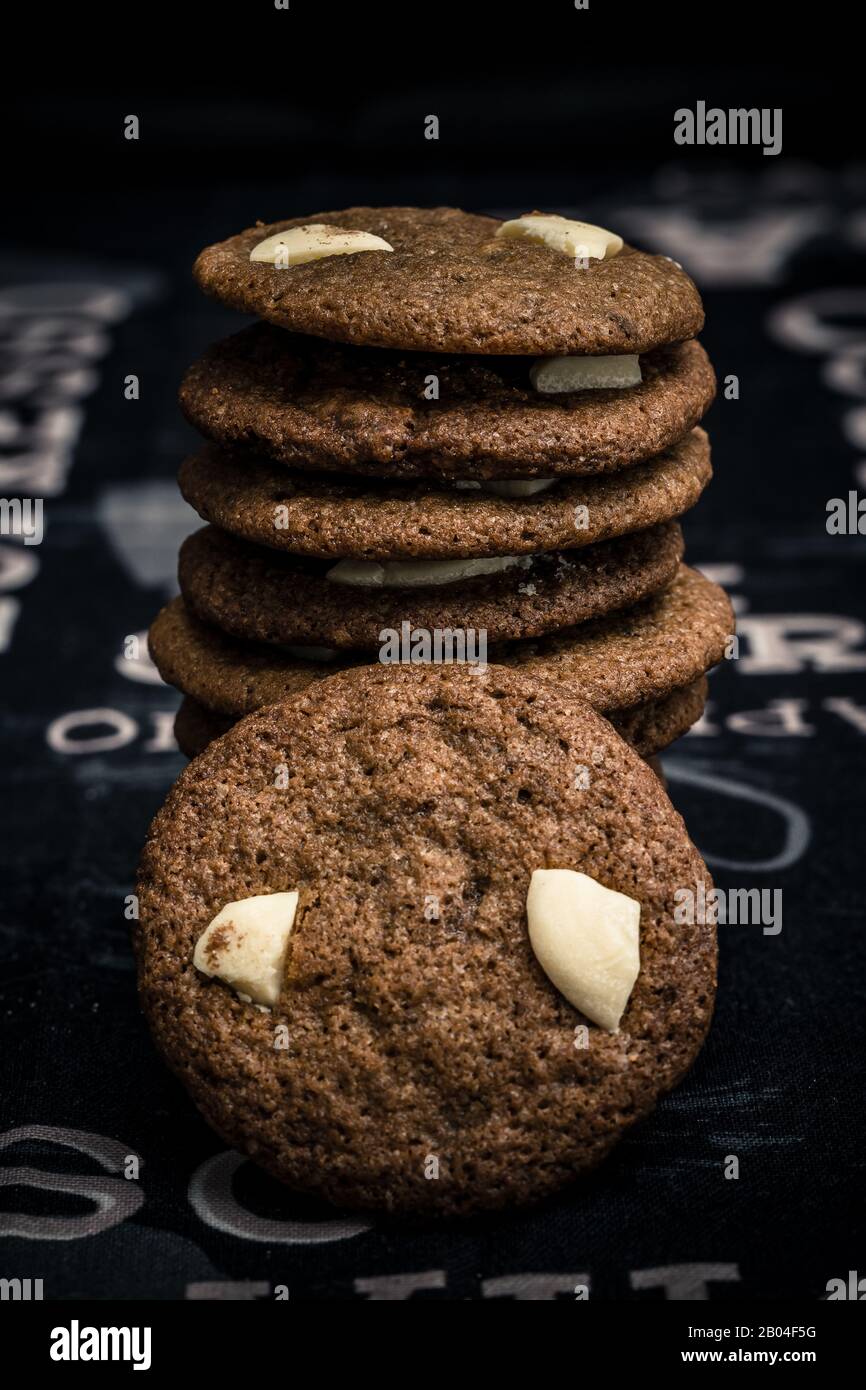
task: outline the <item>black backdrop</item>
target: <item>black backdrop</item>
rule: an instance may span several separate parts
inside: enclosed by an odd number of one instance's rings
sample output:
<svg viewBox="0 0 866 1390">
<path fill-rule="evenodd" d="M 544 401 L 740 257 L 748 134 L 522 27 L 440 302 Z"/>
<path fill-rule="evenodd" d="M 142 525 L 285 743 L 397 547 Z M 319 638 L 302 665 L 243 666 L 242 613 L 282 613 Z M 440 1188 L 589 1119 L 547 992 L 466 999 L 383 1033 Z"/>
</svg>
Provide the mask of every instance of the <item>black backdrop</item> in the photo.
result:
<svg viewBox="0 0 866 1390">
<path fill-rule="evenodd" d="M 46 530 L 41 546 L 0 539 L 0 662 L 3 668 L 2 1151 L 0 1155 L 0 1276 L 43 1279 L 45 1297 L 268 1297 L 281 1284 L 296 1298 L 570 1297 L 581 1282 L 599 1299 L 825 1297 L 827 1281 L 862 1265 L 863 973 L 862 785 L 866 766 L 864 538 L 826 533 L 826 501 L 866 486 L 866 181 L 845 32 L 824 9 L 820 31 L 800 35 L 791 11 L 566 5 L 316 9 L 293 0 L 288 13 L 264 4 L 182 11 L 76 16 L 77 30 L 53 17 L 21 53 L 27 83 L 5 91 L 3 180 L 12 202 L 0 249 L 0 483 L 5 497 L 45 497 Z M 123 660 L 124 639 L 141 633 L 172 587 L 176 545 L 195 520 L 178 499 L 173 474 L 192 437 L 173 401 L 181 371 L 206 344 L 241 322 L 194 292 L 188 266 L 200 246 L 251 223 L 360 202 L 446 202 L 500 214 L 547 207 L 598 221 L 685 263 L 708 307 L 704 340 L 721 377 L 737 377 L 740 398 L 717 401 L 709 418 L 717 477 L 686 527 L 689 557 L 725 581 L 741 609 L 741 654 L 716 674 L 708 718 L 666 758 L 672 796 L 722 886 L 782 890 L 783 929 L 722 928 L 719 1005 L 710 1040 L 687 1083 L 631 1134 L 601 1171 L 541 1210 L 461 1223 L 355 1222 L 293 1197 L 226 1154 L 156 1058 L 137 1008 L 124 908 L 147 823 L 183 764 L 169 733 L 176 696 L 156 681 L 145 657 Z M 673 144 L 673 111 L 697 102 L 784 109 L 783 154 L 773 159 L 752 148 L 685 150 Z M 123 140 L 126 115 L 140 117 L 141 139 Z M 426 115 L 440 117 L 440 140 L 423 140 Z M 123 397 L 130 373 L 141 380 L 140 400 Z"/>
</svg>

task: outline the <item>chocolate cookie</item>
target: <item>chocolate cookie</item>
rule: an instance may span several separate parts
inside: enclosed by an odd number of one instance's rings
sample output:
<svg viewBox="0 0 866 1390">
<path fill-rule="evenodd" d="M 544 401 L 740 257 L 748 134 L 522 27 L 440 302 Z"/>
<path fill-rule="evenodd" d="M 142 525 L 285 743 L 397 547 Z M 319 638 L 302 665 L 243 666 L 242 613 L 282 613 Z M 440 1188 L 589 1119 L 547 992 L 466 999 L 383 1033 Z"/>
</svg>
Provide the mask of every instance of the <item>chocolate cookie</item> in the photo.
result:
<svg viewBox="0 0 866 1390">
<path fill-rule="evenodd" d="M 546 679 L 566 684 L 594 707 L 610 713 L 664 697 L 670 690 L 692 684 L 724 658 L 728 641 L 735 629 L 735 619 L 729 598 L 721 587 L 683 564 L 673 584 L 632 607 L 609 614 L 570 632 L 554 633 L 536 642 L 513 643 L 508 649 L 504 662 L 527 668 Z"/>
<path fill-rule="evenodd" d="M 661 760 L 658 756 L 652 755 L 644 759 L 644 760 L 659 780 L 663 788 L 667 791 L 668 783 L 665 776 Z"/>
<path fill-rule="evenodd" d="M 325 343 L 259 323 L 215 345 L 186 373 L 179 399 L 189 421 L 207 437 L 227 446 L 247 445 L 295 469 L 351 472 L 394 477 L 437 476 L 473 478 L 544 475 L 565 476 L 616 470 L 661 452 L 686 434 L 699 421 L 713 400 L 716 379 L 704 349 L 695 340 L 659 349 L 641 358 L 642 382 L 634 387 L 541 395 L 529 381 L 530 360 L 522 358 L 410 354 Z M 433 380 L 438 383 L 438 399 L 424 398 Z"/>
<path fill-rule="evenodd" d="M 624 710 L 598 711 L 606 716 L 620 735 L 647 761 L 688 731 L 703 713 L 707 695 L 707 680 L 703 678 L 691 685 L 674 690 L 667 696 Z M 182 753 L 191 758 L 198 756 L 210 742 L 226 733 L 237 721 L 232 717 L 209 709 L 189 696 L 185 696 L 178 710 L 174 723 L 175 738 Z"/>
<path fill-rule="evenodd" d="M 702 716 L 707 701 L 708 683 L 705 676 L 690 685 L 674 689 L 670 694 L 627 709 L 612 709 L 597 712 L 604 714 L 622 738 L 646 759 L 665 749 L 688 731 Z"/>
<path fill-rule="evenodd" d="M 364 659 L 349 651 L 334 661 L 318 661 L 300 658 L 273 645 L 261 645 L 231 636 L 211 624 L 198 620 L 181 598 L 177 597 L 164 607 L 150 627 L 148 638 L 149 652 L 164 681 L 190 696 L 201 706 L 232 721 L 265 705 L 298 694 L 313 682 L 328 677 L 348 664 L 360 664 Z"/>
<path fill-rule="evenodd" d="M 698 291 L 684 271 L 667 257 L 643 253 L 627 246 L 609 260 L 590 260 L 585 268 L 576 268 L 573 258 L 537 241 L 496 239 L 498 220 L 449 208 L 355 207 L 255 226 L 200 252 L 192 272 L 201 288 L 227 305 L 297 332 L 369 346 L 460 353 L 543 355 L 641 353 L 695 336 L 704 324 Z M 275 233 L 312 223 L 369 232 L 386 240 L 394 250 L 334 256 L 284 268 L 249 260 L 254 247 Z"/>
<path fill-rule="evenodd" d="M 699 573 L 682 564 L 673 584 L 630 608 L 535 642 L 519 642 L 495 649 L 488 657 L 499 664 L 527 664 L 540 675 L 563 681 L 575 693 L 605 714 L 665 699 L 672 691 L 692 685 L 723 658 L 727 639 L 734 630 L 734 616 L 725 591 Z M 348 661 L 361 661 L 353 653 L 331 662 L 301 660 L 280 649 L 233 638 L 194 617 L 178 597 L 164 608 L 150 628 L 149 649 L 163 679 L 215 714 L 233 720 L 305 689 L 311 682 L 331 676 Z"/>
<path fill-rule="evenodd" d="M 511 568 L 450 583 L 411 588 L 360 587 L 327 579 L 331 563 L 287 555 L 238 540 L 210 526 L 185 539 L 180 552 L 179 581 L 184 599 L 194 615 L 235 636 L 277 644 L 310 644 L 380 650 L 384 631 L 400 633 L 403 622 L 425 632 L 485 632 L 488 643 L 539 635 L 570 626 L 633 603 L 672 581 L 683 553 L 682 533 L 676 521 L 668 523 L 576 551 L 518 557 Z"/>
<path fill-rule="evenodd" d="M 202 518 L 241 538 L 295 554 L 336 559 L 345 556 L 384 561 L 401 558 L 451 558 L 531 553 L 578 548 L 678 517 L 696 503 L 712 474 L 708 437 L 698 428 L 658 457 L 615 475 L 557 481 L 551 488 L 524 498 L 491 495 L 476 484 L 461 488 L 452 485 L 324 478 L 286 472 L 282 465 L 239 457 L 211 446 L 184 461 L 179 474 L 180 491 Z"/>
<path fill-rule="evenodd" d="M 186 757 L 191 759 L 198 756 L 212 741 L 227 732 L 237 721 L 227 716 L 214 712 L 187 696 L 182 701 L 174 719 L 174 736 L 180 750 Z"/>
<path fill-rule="evenodd" d="M 687 1072 L 708 1030 L 716 987 L 715 927 L 674 921 L 677 889 L 712 886 L 707 871 L 655 775 L 600 716 L 566 690 L 511 669 L 361 668 L 339 674 L 309 693 L 252 715 L 187 766 L 151 827 L 139 875 L 140 920 L 134 926 L 142 1004 L 161 1052 L 220 1136 L 291 1187 L 347 1207 L 460 1214 L 540 1199 L 591 1166 Z M 529 942 L 525 899 L 534 869 L 571 868 L 640 903 L 640 971 L 615 1033 L 586 1021 L 545 974 Z M 272 1010 L 261 1009 L 192 964 L 197 941 L 230 901 L 296 890 L 300 897 Z"/>
</svg>

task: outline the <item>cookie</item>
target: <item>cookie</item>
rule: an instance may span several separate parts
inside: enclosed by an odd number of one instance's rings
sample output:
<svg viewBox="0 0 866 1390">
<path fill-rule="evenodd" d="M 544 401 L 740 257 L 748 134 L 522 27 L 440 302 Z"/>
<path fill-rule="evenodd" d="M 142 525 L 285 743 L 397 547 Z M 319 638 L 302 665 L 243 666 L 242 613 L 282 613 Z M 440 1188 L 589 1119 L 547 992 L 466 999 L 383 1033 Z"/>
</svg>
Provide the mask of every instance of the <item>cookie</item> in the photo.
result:
<svg viewBox="0 0 866 1390">
<path fill-rule="evenodd" d="M 690 685 L 674 690 L 667 696 L 624 710 L 598 711 L 607 716 L 618 733 L 647 761 L 688 731 L 703 713 L 707 696 L 707 681 L 703 678 Z M 189 696 L 185 696 L 178 710 L 174 723 L 175 738 L 182 753 L 191 758 L 198 756 L 210 742 L 226 733 L 238 721 L 230 716 L 209 709 Z"/>
<path fill-rule="evenodd" d="M 529 358 L 410 354 L 327 343 L 259 323 L 211 347 L 185 376 L 179 399 L 187 419 L 206 437 L 227 446 L 248 446 L 297 470 L 343 471 L 392 477 L 443 476 L 473 479 L 515 476 L 568 476 L 617 470 L 660 453 L 688 433 L 708 409 L 715 394 L 715 375 L 704 350 L 695 340 L 658 349 L 641 358 L 642 383 L 633 387 L 541 395 L 529 383 Z M 438 399 L 427 399 L 431 382 L 437 383 Z"/>
<path fill-rule="evenodd" d="M 674 584 L 630 608 L 614 612 L 570 632 L 555 633 L 537 642 L 513 643 L 503 660 L 575 690 L 588 703 L 608 713 L 662 698 L 673 689 L 692 684 L 724 658 L 736 624 L 732 606 L 724 590 L 698 572 L 682 564 Z"/>
<path fill-rule="evenodd" d="M 523 498 L 492 495 L 477 485 L 467 489 L 441 483 L 398 483 L 290 474 L 279 464 L 239 457 L 211 446 L 185 460 L 179 474 L 180 491 L 203 519 L 236 536 L 275 549 L 318 558 L 353 557 L 384 561 L 401 558 L 452 558 L 532 553 L 578 548 L 675 518 L 695 504 L 712 475 L 707 434 L 698 428 L 661 455 L 618 474 L 584 479 L 563 479 L 537 494 Z"/>
<path fill-rule="evenodd" d="M 574 258 L 537 241 L 496 239 L 499 220 L 449 208 L 357 207 L 255 226 L 200 252 L 193 269 L 198 286 L 230 307 L 299 333 L 368 346 L 456 353 L 543 355 L 636 354 L 696 336 L 704 324 L 698 290 L 682 269 L 666 257 L 647 254 L 625 245 L 611 260 L 590 260 L 584 269 L 576 267 Z M 384 239 L 394 250 L 332 256 L 284 268 L 249 260 L 254 247 L 276 233 L 313 223 L 369 232 Z"/>
<path fill-rule="evenodd" d="M 708 683 L 705 676 L 690 685 L 677 688 L 667 695 L 627 709 L 611 709 L 602 711 L 622 738 L 645 759 L 657 754 L 688 732 L 703 714 L 708 694 Z"/>
<path fill-rule="evenodd" d="M 198 756 L 213 740 L 220 737 L 230 729 L 237 721 L 228 716 L 222 715 L 208 709 L 186 695 L 179 706 L 174 722 L 174 736 L 180 750 L 186 757 L 191 759 Z"/>
<path fill-rule="evenodd" d="M 558 679 L 605 714 L 665 699 L 673 690 L 692 685 L 724 657 L 727 640 L 734 630 L 734 616 L 725 591 L 695 570 L 682 564 L 673 584 L 632 607 L 535 642 L 519 642 L 495 649 L 488 658 L 499 664 L 524 664 L 550 679 Z M 327 678 L 348 662 L 362 659 L 350 652 L 331 662 L 301 660 L 280 649 L 233 638 L 196 618 L 177 597 L 164 608 L 150 628 L 149 649 L 163 679 L 210 711 L 233 721 L 263 706 L 299 693 L 315 680 Z"/>
<path fill-rule="evenodd" d="M 410 588 L 361 587 L 329 580 L 330 562 L 292 556 L 240 541 L 211 526 L 185 539 L 180 551 L 179 584 L 187 605 L 194 615 L 235 636 L 275 644 L 318 644 L 339 648 L 381 649 L 385 633 L 400 633 L 403 622 L 428 634 L 456 631 L 486 634 L 487 643 L 534 636 L 570 626 L 633 603 L 672 581 L 683 553 L 682 533 L 676 521 L 575 551 L 518 557 L 510 568 L 450 583 Z"/>
<path fill-rule="evenodd" d="M 139 919 L 134 928 L 141 1002 L 160 1051 L 221 1138 L 294 1189 L 346 1207 L 458 1215 L 538 1200 L 593 1166 L 689 1069 L 709 1027 L 716 982 L 716 933 L 712 924 L 674 922 L 678 888 L 712 890 L 707 871 L 655 775 L 602 718 L 565 688 L 497 667 L 356 668 L 242 722 L 185 768 L 151 827 L 138 875 Z M 607 1031 L 577 1012 L 542 969 L 529 941 L 526 904 L 531 875 L 545 866 L 574 869 L 640 903 L 640 968 L 617 1032 Z M 197 941 L 226 903 L 293 890 L 300 898 L 272 1009 L 259 1008 L 192 964 Z"/>
<path fill-rule="evenodd" d="M 149 652 L 164 681 L 193 698 L 197 704 L 232 721 L 256 710 L 262 706 L 298 694 L 313 682 L 326 678 L 348 664 L 357 664 L 363 659 L 349 651 L 332 661 L 316 661 L 297 657 L 273 645 L 260 645 L 231 636 L 209 623 L 201 621 L 191 612 L 180 596 L 165 606 L 151 625 L 148 636 Z"/>
<path fill-rule="evenodd" d="M 668 783 L 665 776 L 661 760 L 658 756 L 654 755 L 644 759 L 644 760 L 659 780 L 663 788 L 667 789 Z"/>
</svg>

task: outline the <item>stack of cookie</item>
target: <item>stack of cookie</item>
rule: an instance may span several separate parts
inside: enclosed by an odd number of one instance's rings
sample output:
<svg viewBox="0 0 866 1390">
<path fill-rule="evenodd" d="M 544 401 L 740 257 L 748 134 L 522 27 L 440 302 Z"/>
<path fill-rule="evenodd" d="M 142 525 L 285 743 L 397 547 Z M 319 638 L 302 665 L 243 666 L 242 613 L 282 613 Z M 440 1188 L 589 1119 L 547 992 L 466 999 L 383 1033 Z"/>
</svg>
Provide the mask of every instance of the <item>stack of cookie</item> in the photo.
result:
<svg viewBox="0 0 866 1390">
<path fill-rule="evenodd" d="M 697 501 L 711 474 L 707 437 L 698 425 L 716 389 L 712 369 L 695 336 L 704 321 L 698 292 L 681 268 L 667 258 L 640 253 L 606 230 L 552 215 L 532 214 L 505 223 L 451 209 L 353 208 L 254 228 L 204 250 L 195 266 L 197 282 L 222 302 L 264 320 L 211 348 L 185 377 L 180 403 L 208 443 L 181 467 L 180 489 L 208 525 L 185 541 L 180 558 L 180 593 L 151 627 L 151 651 L 162 676 L 185 695 L 175 726 L 179 745 L 191 756 L 245 715 L 303 689 L 350 664 L 466 661 L 510 665 L 566 685 L 601 712 L 643 756 L 653 755 L 689 728 L 704 708 L 707 672 L 722 656 L 733 618 L 724 592 L 684 564 L 679 517 Z"/>
</svg>

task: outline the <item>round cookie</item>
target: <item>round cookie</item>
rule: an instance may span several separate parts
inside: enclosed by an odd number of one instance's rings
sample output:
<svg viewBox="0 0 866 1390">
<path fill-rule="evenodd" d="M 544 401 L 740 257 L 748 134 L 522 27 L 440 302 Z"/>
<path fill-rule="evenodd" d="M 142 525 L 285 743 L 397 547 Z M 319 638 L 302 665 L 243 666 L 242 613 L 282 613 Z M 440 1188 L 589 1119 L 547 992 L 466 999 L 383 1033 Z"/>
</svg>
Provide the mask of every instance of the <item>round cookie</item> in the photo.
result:
<svg viewBox="0 0 866 1390">
<path fill-rule="evenodd" d="M 644 759 L 644 760 L 659 780 L 663 788 L 667 790 L 668 784 L 661 760 L 658 756 L 653 755 Z"/>
<path fill-rule="evenodd" d="M 682 564 L 671 585 L 630 608 L 534 642 L 515 642 L 488 654 L 497 664 L 526 664 L 540 675 L 559 680 L 601 712 L 622 711 L 666 698 L 672 691 L 692 685 L 723 658 L 727 641 L 734 630 L 734 615 L 725 591 L 698 572 Z M 350 652 L 331 662 L 304 661 L 280 649 L 234 638 L 195 617 L 177 597 L 160 612 L 149 631 L 149 649 L 163 679 L 214 713 L 235 720 L 265 705 L 298 693 L 314 681 L 326 678 L 347 663 L 364 659 Z"/>
<path fill-rule="evenodd" d="M 572 688 L 591 705 L 608 713 L 662 698 L 673 689 L 692 684 L 724 658 L 736 622 L 726 591 L 698 572 L 682 564 L 674 584 L 628 609 L 612 612 L 571 632 L 554 633 L 536 642 L 512 643 L 503 659 L 508 664 L 527 668 L 537 675 Z"/>
<path fill-rule="evenodd" d="M 710 876 L 654 774 L 601 717 L 568 691 L 513 670 L 425 667 L 343 671 L 306 696 L 265 709 L 237 726 L 185 768 L 151 827 L 137 882 L 141 917 L 134 927 L 141 1001 L 159 1049 L 219 1136 L 294 1189 L 349 1207 L 460 1215 L 538 1200 L 598 1163 L 627 1129 L 681 1079 L 697 1055 L 710 1023 L 717 977 L 714 925 L 674 921 L 678 888 L 711 890 Z M 640 902 L 640 971 L 617 1033 L 588 1024 L 588 1047 L 575 1047 L 576 1027 L 587 1022 L 554 987 L 531 950 L 524 907 L 531 874 L 538 867 L 570 867 Z M 298 890 L 300 898 L 274 1010 L 259 1009 L 192 965 L 196 941 L 225 904 L 252 896 Z M 438 1159 L 438 1180 L 428 1180 L 430 1155 Z M 288 776 L 278 785 L 274 765 L 285 764 Z M 274 1046 L 282 1024 L 289 1046 Z"/>
<path fill-rule="evenodd" d="M 267 324 L 257 324 L 213 346 L 186 372 L 179 399 L 187 419 L 205 436 L 227 446 L 248 446 L 297 470 L 345 471 L 393 477 L 440 476 L 474 479 L 516 476 L 571 476 L 617 470 L 658 454 L 689 432 L 709 407 L 715 394 L 715 376 L 704 349 L 695 340 L 660 348 L 641 358 L 642 384 L 626 389 L 594 389 L 548 396 L 536 392 L 529 381 L 530 360 L 522 358 L 409 354 L 336 344 L 291 334 Z M 438 381 L 438 400 L 424 399 L 431 379 Z"/>
<path fill-rule="evenodd" d="M 470 489 L 438 484 L 339 479 L 287 474 L 284 466 L 259 459 L 244 459 L 211 446 L 185 460 L 178 475 L 181 492 L 203 519 L 234 535 L 271 548 L 318 558 L 350 557 L 384 561 L 402 558 L 451 558 L 522 554 L 579 548 L 678 517 L 697 502 L 712 473 L 708 438 L 703 430 L 697 429 L 659 456 L 616 475 L 560 480 L 551 488 L 526 498 L 492 496 L 475 485 Z"/>
<path fill-rule="evenodd" d="M 268 704 L 283 700 L 304 690 L 313 682 L 326 678 L 345 666 L 362 662 L 364 658 L 355 653 L 345 652 L 332 661 L 315 661 L 298 657 L 273 645 L 262 645 L 232 636 L 209 623 L 199 620 L 179 596 L 163 608 L 151 625 L 148 635 L 149 652 L 163 680 L 191 697 L 199 706 L 233 721 Z"/>
<path fill-rule="evenodd" d="M 704 324 L 698 291 L 683 270 L 667 257 L 642 253 L 627 245 L 609 260 L 590 260 L 586 268 L 576 268 L 573 258 L 536 241 L 495 238 L 499 220 L 450 208 L 357 207 L 254 226 L 200 252 L 192 271 L 199 286 L 226 305 L 291 330 L 332 340 L 371 346 L 444 352 L 520 355 L 641 353 L 695 336 Z M 311 222 L 373 233 L 388 242 L 394 250 L 333 256 L 285 268 L 249 261 L 253 247 L 276 233 Z"/>
<path fill-rule="evenodd" d="M 400 634 L 403 622 L 428 634 L 451 631 L 485 633 L 488 643 L 539 635 L 570 626 L 633 603 L 672 581 L 683 553 L 682 533 L 677 522 L 668 522 L 580 550 L 523 557 L 510 569 L 446 584 L 412 588 L 362 588 L 327 580 L 330 562 L 292 556 L 240 541 L 211 526 L 185 539 L 180 551 L 179 578 L 181 593 L 193 614 L 235 636 L 266 643 L 308 644 L 380 650 L 383 630 Z"/>
<path fill-rule="evenodd" d="M 674 690 L 667 696 L 624 710 L 598 711 L 606 716 L 620 735 L 647 761 L 688 731 L 703 713 L 707 695 L 707 680 L 703 678 L 691 685 Z M 209 709 L 189 696 L 185 696 L 178 710 L 174 723 L 175 738 L 182 753 L 189 758 L 197 756 L 208 744 L 228 731 L 238 721 L 232 717 Z"/>
<path fill-rule="evenodd" d="M 175 739 L 181 752 L 189 759 L 196 757 L 215 739 L 220 737 L 230 729 L 237 721 L 227 716 L 219 714 L 198 703 L 190 697 L 185 695 L 176 713 L 173 726 Z"/>
<path fill-rule="evenodd" d="M 702 716 L 707 701 L 708 683 L 705 676 L 690 685 L 676 688 L 667 695 L 626 709 L 598 710 L 605 715 L 621 737 L 643 757 L 647 758 L 663 750 L 686 733 Z"/>
</svg>

